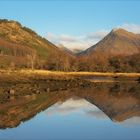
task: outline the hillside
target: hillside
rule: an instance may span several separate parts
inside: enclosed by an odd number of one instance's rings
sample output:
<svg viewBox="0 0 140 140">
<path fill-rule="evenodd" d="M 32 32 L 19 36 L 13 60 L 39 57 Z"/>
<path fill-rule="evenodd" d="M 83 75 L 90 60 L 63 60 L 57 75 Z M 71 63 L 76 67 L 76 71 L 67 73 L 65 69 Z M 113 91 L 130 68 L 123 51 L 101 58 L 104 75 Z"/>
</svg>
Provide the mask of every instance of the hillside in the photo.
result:
<svg viewBox="0 0 140 140">
<path fill-rule="evenodd" d="M 123 55 L 124 56 L 138 54 L 140 51 L 140 36 L 136 34 L 129 32 L 123 29 L 119 28 L 120 29 L 113 29 L 109 34 L 96 44 L 86 50 L 81 53 L 83 55 L 93 55 L 91 54 L 95 52 L 102 53 L 103 53 L 110 56 L 111 55 L 115 56 L 119 55 Z"/>
<path fill-rule="evenodd" d="M 1 55 L 0 60 L 4 58 L 6 58 L 2 61 L 4 62 L 4 66 L 1 62 L 1 67 L 6 67 L 6 65 L 11 65 L 9 64 L 13 63 L 16 65 L 20 65 L 24 67 L 28 67 L 29 64 L 26 65 L 27 62 L 31 61 L 32 64 L 34 60 L 36 63 L 38 63 L 38 67 L 46 67 L 46 64 L 49 60 L 49 64 L 50 62 L 49 58 L 53 59 L 53 57 L 64 57 L 68 58 L 72 57 L 70 56 L 60 49 L 50 42 L 44 38 L 43 38 L 36 33 L 30 29 L 21 25 L 21 24 L 15 21 L 4 20 L 0 20 L 0 53 Z M 17 58 L 17 57 L 22 60 L 17 64 L 16 62 Z M 11 59 L 12 56 L 12 61 Z"/>
<path fill-rule="evenodd" d="M 100 41 L 96 44 L 92 46 L 86 50 L 78 54 L 78 57 L 79 61 L 83 61 L 82 62 L 79 67 L 80 71 L 98 71 L 105 72 L 109 71 L 116 72 L 140 72 L 140 35 L 129 32 L 123 29 L 113 29 L 111 32 Z"/>
</svg>

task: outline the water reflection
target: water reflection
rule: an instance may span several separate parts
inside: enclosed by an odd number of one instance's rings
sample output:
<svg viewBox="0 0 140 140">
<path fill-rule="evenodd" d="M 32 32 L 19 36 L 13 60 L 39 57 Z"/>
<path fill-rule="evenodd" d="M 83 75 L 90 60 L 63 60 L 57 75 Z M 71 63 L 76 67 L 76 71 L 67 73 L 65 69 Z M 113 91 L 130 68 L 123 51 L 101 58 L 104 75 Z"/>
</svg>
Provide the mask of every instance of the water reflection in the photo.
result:
<svg viewBox="0 0 140 140">
<path fill-rule="evenodd" d="M 57 114 L 59 113 L 65 115 L 75 112 L 80 112 L 85 115 L 92 116 L 98 118 L 106 119 L 109 118 L 114 122 L 126 122 L 125 120 L 131 121 L 130 117 L 131 118 L 140 116 L 140 92 L 139 94 L 140 84 L 138 83 L 133 83 L 129 84 L 125 83 L 94 83 L 93 86 L 86 88 L 84 87 L 72 89 L 61 91 L 57 91 L 49 93 L 35 95 L 35 94 L 17 97 L 10 100 L 3 104 L 0 104 L 0 127 L 4 129 L 5 128 L 12 128 L 17 126 L 22 122 L 23 122 L 32 118 L 38 113 L 41 111 L 46 110 L 45 113 L 47 115 Z M 136 120 L 139 121 L 139 119 Z"/>
<path fill-rule="evenodd" d="M 93 117 L 95 117 L 99 119 L 104 119 L 108 117 L 99 109 L 94 105 L 88 102 L 87 100 L 79 98 L 74 97 L 72 98 L 71 98 L 67 100 L 64 102 L 59 102 L 55 104 L 49 108 L 45 111 L 46 115 L 48 115 L 52 116 L 56 114 L 59 114 L 63 116 L 64 115 L 68 115 L 75 112 L 78 112 L 79 114 L 86 115 Z"/>
</svg>

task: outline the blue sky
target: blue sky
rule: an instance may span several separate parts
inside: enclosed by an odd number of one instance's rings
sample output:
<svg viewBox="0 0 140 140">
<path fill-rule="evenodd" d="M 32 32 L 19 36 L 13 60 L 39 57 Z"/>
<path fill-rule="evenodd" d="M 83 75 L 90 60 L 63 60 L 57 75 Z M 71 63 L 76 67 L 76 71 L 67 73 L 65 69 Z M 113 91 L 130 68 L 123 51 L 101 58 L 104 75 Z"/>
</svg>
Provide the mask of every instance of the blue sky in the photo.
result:
<svg viewBox="0 0 140 140">
<path fill-rule="evenodd" d="M 41 35 L 47 37 L 51 39 L 55 42 L 59 42 L 58 39 L 63 40 L 64 38 L 72 40 L 76 42 L 77 41 L 73 39 L 81 39 L 85 40 L 87 36 L 95 33 L 102 32 L 109 32 L 112 28 L 120 26 L 124 27 L 127 23 L 127 29 L 131 25 L 139 27 L 140 23 L 140 15 L 139 17 L 140 9 L 140 1 L 136 0 L 111 0 L 72 0 L 0 0 L 0 18 L 4 18 L 16 20 L 22 23 L 23 25 L 31 28 Z M 94 40 L 93 43 L 94 45 Z"/>
</svg>

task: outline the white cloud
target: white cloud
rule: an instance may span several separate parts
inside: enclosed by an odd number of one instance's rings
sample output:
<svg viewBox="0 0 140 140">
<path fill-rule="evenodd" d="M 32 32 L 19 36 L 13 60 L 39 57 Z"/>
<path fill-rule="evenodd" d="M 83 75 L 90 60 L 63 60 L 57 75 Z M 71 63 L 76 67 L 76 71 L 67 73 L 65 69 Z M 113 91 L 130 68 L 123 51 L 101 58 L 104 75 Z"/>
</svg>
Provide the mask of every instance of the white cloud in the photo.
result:
<svg viewBox="0 0 140 140">
<path fill-rule="evenodd" d="M 136 24 L 130 24 L 126 23 L 120 26 L 117 27 L 122 28 L 128 31 L 138 34 L 140 34 L 140 25 Z"/>
<path fill-rule="evenodd" d="M 124 122 L 120 122 L 120 124 L 126 126 L 127 127 L 131 127 L 140 125 L 140 117 L 138 116 L 134 116 L 136 117 L 133 117 L 123 121 Z"/>
<path fill-rule="evenodd" d="M 95 44 L 99 41 L 106 35 L 108 35 L 106 34 L 110 32 L 106 30 L 101 30 L 96 32 L 90 33 L 86 34 L 88 35 L 78 36 L 73 36 L 65 34 L 60 35 L 58 36 L 54 34 L 50 33 L 47 33 L 47 34 L 46 38 L 50 41 L 57 45 L 61 44 L 68 48 L 68 49 L 72 50 L 76 49 L 80 49 L 83 50 L 88 48 Z"/>
<path fill-rule="evenodd" d="M 59 38 L 60 40 L 66 42 L 64 41 L 69 42 L 77 42 L 77 38 L 73 36 L 62 34 L 62 36 L 61 34 Z"/>
<path fill-rule="evenodd" d="M 82 50 L 84 50 L 90 47 L 98 42 L 106 36 L 112 29 L 108 30 L 103 30 L 105 29 L 94 32 L 88 33 L 85 35 L 76 36 L 72 36 L 67 34 L 56 35 L 52 33 L 47 33 L 47 34 L 46 38 L 50 41 L 57 45 L 61 44 L 71 50 L 77 49 Z M 123 24 L 117 27 L 118 28 L 122 28 L 128 31 L 138 34 L 140 34 L 140 25 L 134 24 L 130 24 L 126 23 L 124 24 Z"/>
<path fill-rule="evenodd" d="M 96 106 L 92 104 L 86 100 L 82 98 L 71 98 L 63 102 L 59 102 L 53 105 L 45 111 L 45 114 L 48 116 L 53 116 L 57 114 L 61 115 L 62 116 L 68 115 L 74 113 L 76 113 L 88 116 L 88 117 L 92 117 L 98 119 L 107 120 L 110 118 L 107 115 Z M 121 122 L 119 122 L 115 120 L 113 120 L 114 122 L 124 126 L 133 126 L 140 125 L 140 118 L 139 116 L 135 116 L 133 117 L 128 119 Z"/>
<path fill-rule="evenodd" d="M 95 118 L 102 119 L 106 119 L 107 117 L 99 108 L 94 105 L 90 103 L 84 99 L 75 99 L 71 98 L 66 101 L 62 103 L 60 102 L 55 104 L 48 109 L 47 109 L 45 113 L 46 113 L 46 114 L 51 116 L 55 114 L 66 115 L 70 114 L 74 112 L 76 112 L 84 114 Z"/>
<path fill-rule="evenodd" d="M 90 33 L 87 35 L 87 39 L 95 39 L 99 40 L 106 36 L 109 32 L 108 30 L 101 30 L 96 32 Z"/>
</svg>

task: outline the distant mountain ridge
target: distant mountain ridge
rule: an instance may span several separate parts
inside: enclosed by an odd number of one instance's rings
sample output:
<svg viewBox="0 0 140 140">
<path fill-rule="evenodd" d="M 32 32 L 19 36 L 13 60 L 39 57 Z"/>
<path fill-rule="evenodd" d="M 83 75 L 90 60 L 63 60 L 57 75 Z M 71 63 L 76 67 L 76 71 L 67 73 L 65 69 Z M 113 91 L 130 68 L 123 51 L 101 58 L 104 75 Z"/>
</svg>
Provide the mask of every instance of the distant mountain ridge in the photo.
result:
<svg viewBox="0 0 140 140">
<path fill-rule="evenodd" d="M 63 45 L 61 44 L 59 44 L 58 47 L 63 51 L 70 55 L 74 55 L 74 52 L 69 49 Z"/>
<path fill-rule="evenodd" d="M 116 29 L 114 29 L 106 36 L 100 41 L 96 44 L 92 46 L 79 54 L 82 55 L 92 55 L 92 53 L 96 52 L 101 53 L 99 52 L 104 53 L 105 53 L 109 55 L 131 55 L 136 54 L 140 52 L 140 35 L 132 33 L 120 28 Z"/>
</svg>

